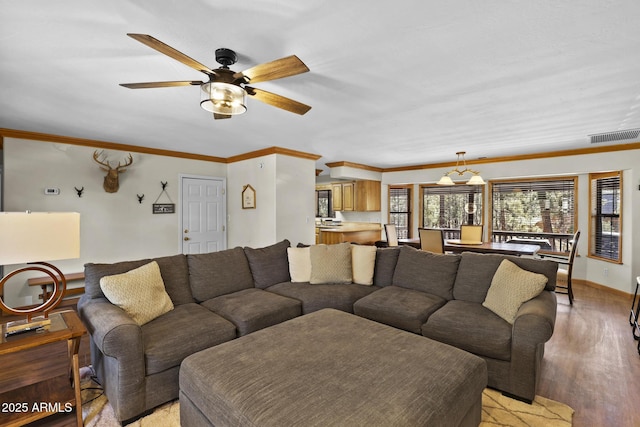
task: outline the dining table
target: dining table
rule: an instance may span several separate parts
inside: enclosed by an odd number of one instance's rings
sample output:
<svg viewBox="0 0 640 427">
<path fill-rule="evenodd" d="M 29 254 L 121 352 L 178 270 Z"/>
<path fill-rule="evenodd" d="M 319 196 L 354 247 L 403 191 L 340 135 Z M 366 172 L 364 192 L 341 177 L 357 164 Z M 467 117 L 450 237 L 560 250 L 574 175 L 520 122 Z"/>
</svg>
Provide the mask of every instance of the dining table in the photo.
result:
<svg viewBox="0 0 640 427">
<path fill-rule="evenodd" d="M 466 252 L 488 253 L 505 255 L 520 256 L 534 256 L 540 249 L 540 245 L 531 244 L 496 242 L 484 242 L 471 244 L 445 240 L 444 247 L 445 252 L 459 253 Z M 399 239 L 399 244 L 409 245 L 420 249 L 420 239 Z"/>
</svg>

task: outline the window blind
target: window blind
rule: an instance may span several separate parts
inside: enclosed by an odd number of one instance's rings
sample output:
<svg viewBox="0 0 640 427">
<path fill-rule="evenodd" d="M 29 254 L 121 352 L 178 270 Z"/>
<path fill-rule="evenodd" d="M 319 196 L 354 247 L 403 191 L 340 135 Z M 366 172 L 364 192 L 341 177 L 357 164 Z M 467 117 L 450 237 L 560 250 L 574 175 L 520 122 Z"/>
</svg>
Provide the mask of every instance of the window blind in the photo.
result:
<svg viewBox="0 0 640 427">
<path fill-rule="evenodd" d="M 621 172 L 613 172 L 602 174 L 590 174 L 590 200 L 591 214 L 590 237 L 590 255 L 597 257 L 620 262 L 621 258 L 620 250 L 621 208 Z"/>
<path fill-rule="evenodd" d="M 389 187 L 389 224 L 395 224 L 398 238 L 411 238 L 411 189 L 407 187 Z"/>
<path fill-rule="evenodd" d="M 562 234 L 573 234 L 575 226 L 575 207 L 576 177 L 569 178 L 524 180 L 499 182 L 492 183 L 492 231 Z"/>
</svg>

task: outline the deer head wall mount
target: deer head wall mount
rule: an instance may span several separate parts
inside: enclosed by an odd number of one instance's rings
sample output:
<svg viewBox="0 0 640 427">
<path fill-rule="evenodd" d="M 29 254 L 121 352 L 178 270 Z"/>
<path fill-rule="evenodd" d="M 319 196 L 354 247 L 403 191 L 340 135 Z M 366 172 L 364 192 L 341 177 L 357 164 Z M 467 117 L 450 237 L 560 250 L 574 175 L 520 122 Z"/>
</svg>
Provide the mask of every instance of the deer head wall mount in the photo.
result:
<svg viewBox="0 0 640 427">
<path fill-rule="evenodd" d="M 104 190 L 109 193 L 114 193 L 118 191 L 119 187 L 119 173 L 125 171 L 127 167 L 133 163 L 133 159 L 131 154 L 129 154 L 124 163 L 119 162 L 116 168 L 111 167 L 110 162 L 103 158 L 103 151 L 98 152 L 97 149 L 93 155 L 93 159 L 102 166 L 100 168 L 108 172 L 104 179 L 103 186 Z"/>
</svg>

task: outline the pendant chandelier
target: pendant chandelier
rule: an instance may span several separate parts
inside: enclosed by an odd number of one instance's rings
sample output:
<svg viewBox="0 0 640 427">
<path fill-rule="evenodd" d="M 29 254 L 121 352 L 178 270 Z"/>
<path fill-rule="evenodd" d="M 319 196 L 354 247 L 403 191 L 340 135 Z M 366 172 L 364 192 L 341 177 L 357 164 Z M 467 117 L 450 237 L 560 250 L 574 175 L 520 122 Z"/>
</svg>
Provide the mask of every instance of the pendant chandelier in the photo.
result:
<svg viewBox="0 0 640 427">
<path fill-rule="evenodd" d="M 440 179 L 437 183 L 439 185 L 455 185 L 455 184 L 449 175 L 456 174 L 461 177 L 466 173 L 472 174 L 471 178 L 465 183 L 468 185 L 484 185 L 485 183 L 479 172 L 468 168 L 465 161 L 464 156 L 466 152 L 462 151 L 456 153 L 457 157 L 456 167 L 450 171 L 446 172 Z M 464 169 L 460 170 L 459 168 L 461 161 Z"/>
</svg>

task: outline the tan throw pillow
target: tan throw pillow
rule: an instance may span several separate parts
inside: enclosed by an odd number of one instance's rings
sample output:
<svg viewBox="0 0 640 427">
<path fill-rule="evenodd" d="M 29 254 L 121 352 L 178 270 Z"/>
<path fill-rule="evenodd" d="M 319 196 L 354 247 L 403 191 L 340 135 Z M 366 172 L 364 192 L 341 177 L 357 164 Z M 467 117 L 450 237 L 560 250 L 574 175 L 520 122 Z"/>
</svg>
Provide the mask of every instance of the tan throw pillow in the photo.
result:
<svg viewBox="0 0 640 427">
<path fill-rule="evenodd" d="M 324 244 L 314 245 L 310 247 L 311 264 L 311 271 L 310 284 L 348 284 L 352 282 L 352 270 L 351 247 L 351 243 L 341 243 L 329 245 Z"/>
<path fill-rule="evenodd" d="M 352 245 L 351 249 L 352 259 L 352 267 L 353 283 L 364 285 L 373 285 L 373 280 L 375 267 L 376 253 L 376 246 L 358 245 Z"/>
<path fill-rule="evenodd" d="M 287 250 L 289 266 L 289 271 L 292 282 L 309 282 L 311 275 L 311 268 L 310 247 L 303 247 L 297 248 L 289 247 Z"/>
<path fill-rule="evenodd" d="M 157 262 L 154 261 L 122 274 L 102 277 L 100 281 L 100 286 L 105 296 L 111 303 L 120 307 L 140 326 L 145 324 L 174 308 L 172 301 L 166 291 Z"/>
<path fill-rule="evenodd" d="M 543 291 L 548 279 L 545 275 L 531 272 L 522 269 L 512 262 L 505 259 L 501 263 L 494 275 L 486 297 L 483 306 L 487 308 L 511 324 L 513 324 L 518 310 L 523 303 L 537 296 Z"/>
</svg>

